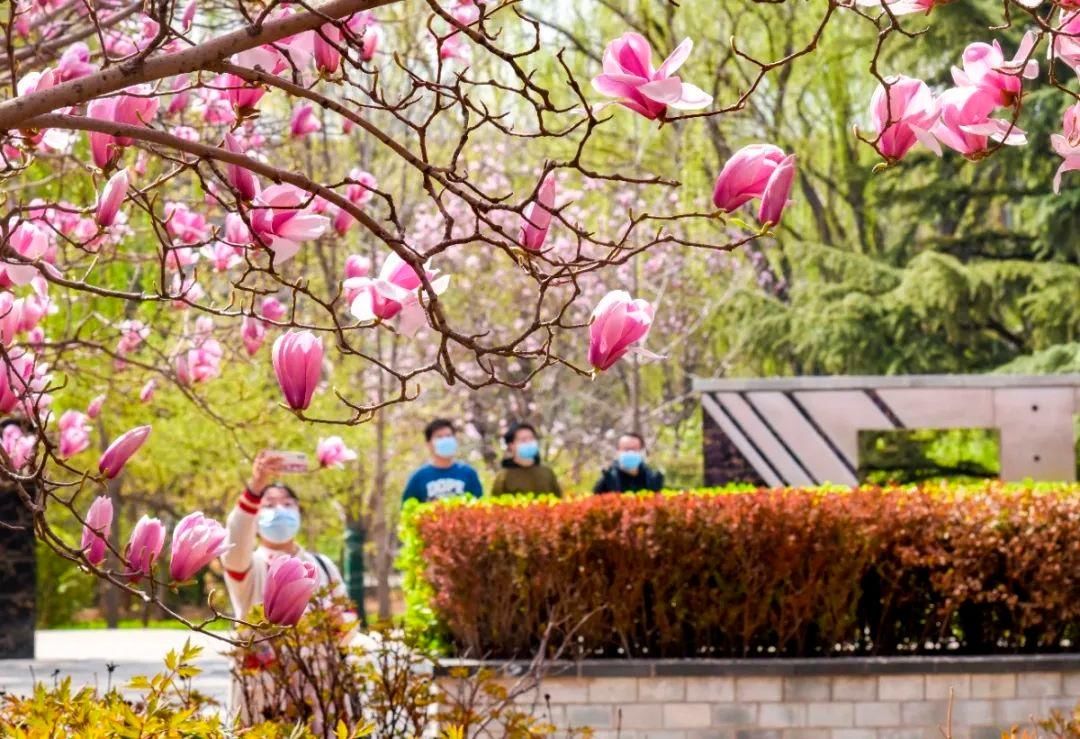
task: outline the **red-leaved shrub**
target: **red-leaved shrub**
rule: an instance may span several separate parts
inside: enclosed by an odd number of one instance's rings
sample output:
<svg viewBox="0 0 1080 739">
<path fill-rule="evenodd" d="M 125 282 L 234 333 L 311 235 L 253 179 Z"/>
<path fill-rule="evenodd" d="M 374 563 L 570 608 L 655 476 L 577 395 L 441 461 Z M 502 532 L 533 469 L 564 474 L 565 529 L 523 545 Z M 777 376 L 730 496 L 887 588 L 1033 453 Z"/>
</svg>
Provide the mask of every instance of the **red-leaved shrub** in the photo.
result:
<svg viewBox="0 0 1080 739">
<path fill-rule="evenodd" d="M 458 654 L 496 658 L 527 657 L 543 645 L 566 656 L 714 657 L 891 654 L 947 650 L 970 653 L 1059 650 L 1080 638 L 1080 493 L 1077 485 L 1035 490 L 994 483 L 974 488 L 862 488 L 851 490 L 759 490 L 753 492 L 602 496 L 566 501 L 462 501 L 419 507 L 406 518 L 407 580 L 422 587 L 428 601 L 421 608 Z"/>
</svg>

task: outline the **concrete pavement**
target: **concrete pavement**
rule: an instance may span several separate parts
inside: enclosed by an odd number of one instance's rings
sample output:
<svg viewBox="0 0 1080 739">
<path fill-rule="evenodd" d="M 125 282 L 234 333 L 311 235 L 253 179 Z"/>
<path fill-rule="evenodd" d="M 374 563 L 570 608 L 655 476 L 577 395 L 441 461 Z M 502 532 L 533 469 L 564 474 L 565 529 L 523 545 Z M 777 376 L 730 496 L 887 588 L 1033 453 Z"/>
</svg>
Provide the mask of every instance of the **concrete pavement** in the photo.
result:
<svg viewBox="0 0 1080 739">
<path fill-rule="evenodd" d="M 208 635 L 180 629 L 104 629 L 100 630 L 44 630 L 35 632 L 35 660 L 0 660 L 0 690 L 18 694 L 29 694 L 35 680 L 51 682 L 54 678 L 70 676 L 75 686 L 91 685 L 103 689 L 110 683 L 108 664 L 116 665 L 111 678 L 112 684 L 122 686 L 134 675 L 151 675 L 163 669 L 165 656 L 170 649 L 180 649 L 187 639 L 204 648 L 196 663 L 203 671 L 192 683 L 196 689 L 223 703 L 227 698 L 229 679 L 228 662 L 222 653 L 230 648 L 228 644 Z"/>
</svg>

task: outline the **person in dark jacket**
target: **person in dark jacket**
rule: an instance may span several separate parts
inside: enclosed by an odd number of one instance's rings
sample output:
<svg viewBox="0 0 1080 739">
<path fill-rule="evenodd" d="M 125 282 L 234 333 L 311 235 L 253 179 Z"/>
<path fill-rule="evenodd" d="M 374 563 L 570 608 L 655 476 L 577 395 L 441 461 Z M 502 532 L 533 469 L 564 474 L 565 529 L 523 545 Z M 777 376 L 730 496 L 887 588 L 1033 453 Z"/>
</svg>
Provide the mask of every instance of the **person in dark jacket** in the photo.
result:
<svg viewBox="0 0 1080 739">
<path fill-rule="evenodd" d="M 514 423 L 503 437 L 509 456 L 502 461 L 502 468 L 497 474 L 492 486 L 491 495 L 497 495 L 518 493 L 553 494 L 561 497 L 561 489 L 553 471 L 541 463 L 538 438 L 535 428 L 528 423 Z"/>
<path fill-rule="evenodd" d="M 621 435 L 617 444 L 617 455 L 615 463 L 603 470 L 600 478 L 594 487 L 593 494 L 647 491 L 657 492 L 664 488 L 664 477 L 662 472 L 645 464 L 645 443 L 643 437 L 636 433 L 628 432 Z"/>
</svg>

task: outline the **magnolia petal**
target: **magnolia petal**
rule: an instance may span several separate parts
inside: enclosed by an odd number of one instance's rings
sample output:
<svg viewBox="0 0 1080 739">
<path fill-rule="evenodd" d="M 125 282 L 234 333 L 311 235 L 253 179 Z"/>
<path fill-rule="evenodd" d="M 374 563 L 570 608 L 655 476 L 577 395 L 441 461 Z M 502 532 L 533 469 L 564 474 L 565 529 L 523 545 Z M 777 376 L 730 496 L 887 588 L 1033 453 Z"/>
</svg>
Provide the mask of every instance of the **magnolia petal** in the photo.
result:
<svg viewBox="0 0 1080 739">
<path fill-rule="evenodd" d="M 285 262 L 293 258 L 298 252 L 300 248 L 300 243 L 275 236 L 268 237 L 264 235 L 263 238 L 269 238 L 269 244 L 267 248 L 273 253 L 274 257 L 273 262 L 275 266 L 279 266 Z"/>
<path fill-rule="evenodd" d="M 682 83 L 680 99 L 674 103 L 670 103 L 670 107 L 680 110 L 696 110 L 706 107 L 711 104 L 713 100 L 712 96 L 708 94 L 696 86 L 688 83 Z"/>
<path fill-rule="evenodd" d="M 638 93 L 651 100 L 668 105 L 678 102 L 681 98 L 683 85 L 680 79 L 675 77 L 665 79 L 656 80 L 640 85 L 637 89 Z"/>
<path fill-rule="evenodd" d="M 450 280 L 450 275 L 443 275 L 430 282 L 433 292 L 437 295 L 441 295 L 448 288 Z"/>
<path fill-rule="evenodd" d="M 428 325 L 426 312 L 419 302 L 413 300 L 403 306 L 400 315 L 400 319 L 397 327 L 400 334 L 410 338 L 416 335 L 420 329 Z"/>
<path fill-rule="evenodd" d="M 910 126 L 910 129 L 918 141 L 931 151 L 938 157 L 942 157 L 942 151 L 939 140 L 931 134 L 930 131 L 914 126 Z"/>
<path fill-rule="evenodd" d="M 664 78 L 672 76 L 685 62 L 692 50 L 693 46 L 693 41 L 689 38 L 684 38 L 682 42 L 673 50 L 656 71 L 656 78 Z"/>
<path fill-rule="evenodd" d="M 1080 170 L 1080 156 L 1066 158 L 1056 171 L 1053 182 L 1053 190 L 1056 195 L 1060 192 L 1060 187 L 1063 174 L 1070 171 L 1076 171 Z"/>
</svg>

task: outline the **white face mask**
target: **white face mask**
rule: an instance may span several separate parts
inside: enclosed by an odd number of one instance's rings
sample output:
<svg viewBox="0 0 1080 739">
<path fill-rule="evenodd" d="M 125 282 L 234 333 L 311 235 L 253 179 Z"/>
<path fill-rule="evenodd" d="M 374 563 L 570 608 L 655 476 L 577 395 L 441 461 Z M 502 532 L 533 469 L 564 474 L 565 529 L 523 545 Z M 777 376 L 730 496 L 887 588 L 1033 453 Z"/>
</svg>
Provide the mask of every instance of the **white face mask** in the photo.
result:
<svg viewBox="0 0 1080 739">
<path fill-rule="evenodd" d="M 258 529 L 260 537 L 272 543 L 279 544 L 285 543 L 295 538 L 300 528 L 300 512 L 296 507 L 274 506 L 260 509 L 258 515 Z"/>
</svg>

